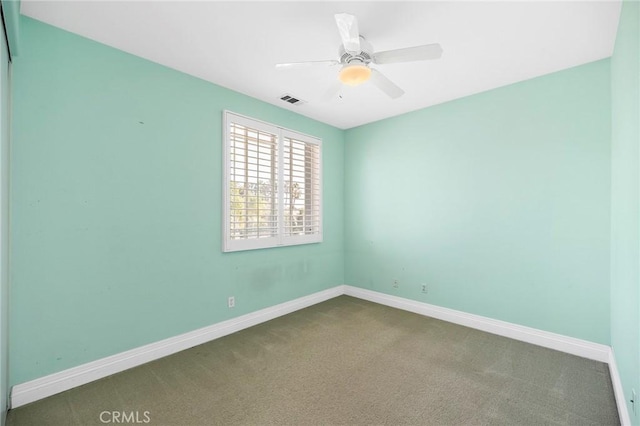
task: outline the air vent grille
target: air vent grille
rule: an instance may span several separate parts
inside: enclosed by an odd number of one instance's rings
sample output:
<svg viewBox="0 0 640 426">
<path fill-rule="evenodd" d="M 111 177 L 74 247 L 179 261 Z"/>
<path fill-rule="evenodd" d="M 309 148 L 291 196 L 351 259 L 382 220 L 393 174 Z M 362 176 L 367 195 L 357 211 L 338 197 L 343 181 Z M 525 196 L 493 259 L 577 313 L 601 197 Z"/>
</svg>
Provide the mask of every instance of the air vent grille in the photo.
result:
<svg viewBox="0 0 640 426">
<path fill-rule="evenodd" d="M 280 99 L 290 104 L 295 105 L 300 105 L 306 103 L 306 101 L 304 101 L 290 95 L 291 94 L 286 94 L 282 96 L 281 95 Z"/>
</svg>

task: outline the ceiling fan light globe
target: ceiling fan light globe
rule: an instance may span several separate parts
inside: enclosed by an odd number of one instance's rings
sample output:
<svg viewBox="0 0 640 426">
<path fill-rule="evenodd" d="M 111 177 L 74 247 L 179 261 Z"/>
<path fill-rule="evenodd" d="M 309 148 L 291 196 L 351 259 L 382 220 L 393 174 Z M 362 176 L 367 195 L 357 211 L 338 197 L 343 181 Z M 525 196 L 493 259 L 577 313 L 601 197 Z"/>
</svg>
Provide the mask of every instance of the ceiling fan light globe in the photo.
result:
<svg viewBox="0 0 640 426">
<path fill-rule="evenodd" d="M 353 64 L 351 65 L 345 65 L 341 70 L 339 74 L 339 80 L 343 83 L 352 86 L 356 86 L 361 84 L 365 82 L 370 79 L 371 74 L 371 70 L 368 66 L 360 64 Z"/>
</svg>

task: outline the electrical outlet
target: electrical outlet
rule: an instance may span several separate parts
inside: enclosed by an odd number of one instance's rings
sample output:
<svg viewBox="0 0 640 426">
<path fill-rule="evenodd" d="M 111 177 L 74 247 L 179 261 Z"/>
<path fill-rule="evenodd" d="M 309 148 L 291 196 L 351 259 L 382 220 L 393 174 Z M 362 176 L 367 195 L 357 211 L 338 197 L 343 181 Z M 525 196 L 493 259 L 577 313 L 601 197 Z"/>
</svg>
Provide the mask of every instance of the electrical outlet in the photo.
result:
<svg viewBox="0 0 640 426">
<path fill-rule="evenodd" d="M 636 393 L 635 389 L 632 389 L 631 394 L 631 399 L 630 401 L 632 405 L 632 411 L 635 417 L 636 414 L 637 416 L 636 408 L 637 404 L 637 400 Z"/>
<path fill-rule="evenodd" d="M 425 283 L 421 284 L 422 292 L 423 293 L 428 293 L 428 291 L 427 284 L 423 284 Z"/>
<path fill-rule="evenodd" d="M 234 308 L 235 306 L 235 297 L 232 296 L 228 298 L 228 307 L 230 308 Z"/>
<path fill-rule="evenodd" d="M 398 288 L 399 286 L 399 281 L 396 279 L 394 279 L 392 283 L 392 284 L 394 288 Z"/>
</svg>

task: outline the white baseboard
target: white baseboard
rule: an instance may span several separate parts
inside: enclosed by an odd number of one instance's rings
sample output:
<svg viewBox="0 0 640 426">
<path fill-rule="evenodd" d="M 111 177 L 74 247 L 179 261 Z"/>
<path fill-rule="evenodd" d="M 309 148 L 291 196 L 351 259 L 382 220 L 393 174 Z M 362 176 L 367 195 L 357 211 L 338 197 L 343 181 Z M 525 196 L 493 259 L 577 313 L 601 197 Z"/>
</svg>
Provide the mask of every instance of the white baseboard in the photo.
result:
<svg viewBox="0 0 640 426">
<path fill-rule="evenodd" d="M 344 294 L 342 285 L 280 304 L 196 330 L 91 362 L 20 384 L 13 386 L 11 393 L 11 408 L 15 408 L 99 379 L 210 341 L 324 301 Z"/>
<path fill-rule="evenodd" d="M 24 383 L 13 386 L 11 393 L 11 407 L 15 408 L 128 369 L 227 335 L 344 294 L 377 303 L 503 336 L 549 348 L 602 362 L 608 363 L 622 425 L 631 425 L 619 376 L 611 348 L 608 346 L 493 319 L 356 287 L 340 285 L 329 289 L 180 335 L 88 363 Z"/>
<path fill-rule="evenodd" d="M 608 346 L 532 328 L 489 318 L 399 297 L 351 286 L 345 286 L 345 294 L 362 299 L 457 324 L 518 340 L 606 363 L 609 361 L 609 355 L 610 347 Z"/>
<path fill-rule="evenodd" d="M 620 377 L 613 348 L 610 347 L 608 364 L 613 388 L 617 406 L 621 424 L 623 426 L 630 426 L 632 425 L 629 413 L 628 411 L 622 383 Z"/>
</svg>

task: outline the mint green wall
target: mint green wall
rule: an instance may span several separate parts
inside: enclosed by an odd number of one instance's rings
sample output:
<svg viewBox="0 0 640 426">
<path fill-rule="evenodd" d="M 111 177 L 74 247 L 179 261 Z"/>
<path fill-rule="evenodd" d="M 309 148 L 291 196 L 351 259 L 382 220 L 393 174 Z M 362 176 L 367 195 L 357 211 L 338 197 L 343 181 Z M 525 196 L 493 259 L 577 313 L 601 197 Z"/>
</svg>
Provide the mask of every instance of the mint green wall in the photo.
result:
<svg viewBox="0 0 640 426">
<path fill-rule="evenodd" d="M 20 56 L 14 62 L 14 132 L 11 155 L 12 273 L 11 303 L 10 382 L 15 384 L 344 283 L 343 250 L 343 131 L 24 17 L 21 24 Z M 221 121 L 224 108 L 320 137 L 324 142 L 324 243 L 311 245 L 223 254 L 221 250 Z M 227 296 L 236 296 L 236 309 L 227 309 Z"/>
<path fill-rule="evenodd" d="M 10 86 L 9 54 L 4 31 L 0 31 L 0 171 L 0 425 L 5 426 L 9 390 L 8 383 L 8 363 L 9 359 L 8 342 L 9 329 L 8 320 L 9 305 L 8 301 L 9 285 L 9 181 L 10 109 Z M 2 7 L 5 13 L 5 3 L 3 2 Z"/>
<path fill-rule="evenodd" d="M 345 283 L 604 344 L 609 344 L 609 309 L 610 85 L 609 60 L 604 60 L 352 129 L 346 132 L 345 163 Z M 428 284 L 428 294 L 422 294 L 420 283 Z M 392 288 L 392 279 L 399 279 L 399 289 Z"/>
<path fill-rule="evenodd" d="M 20 0 L 1 0 L 2 4 L 2 10 L 3 20 L 8 40 L 4 41 L 9 45 L 11 55 L 15 58 L 19 53 L 19 38 L 20 30 L 19 26 L 20 20 Z"/>
<path fill-rule="evenodd" d="M 640 222 L 640 51 L 640 4 L 636 2 L 623 2 L 614 54 L 611 61 L 612 113 L 612 192 L 611 207 L 612 211 L 611 278 L 611 341 L 626 398 L 629 402 L 632 388 L 640 392 Z M 628 402 L 630 416 L 634 424 L 640 423 Z"/>
</svg>

